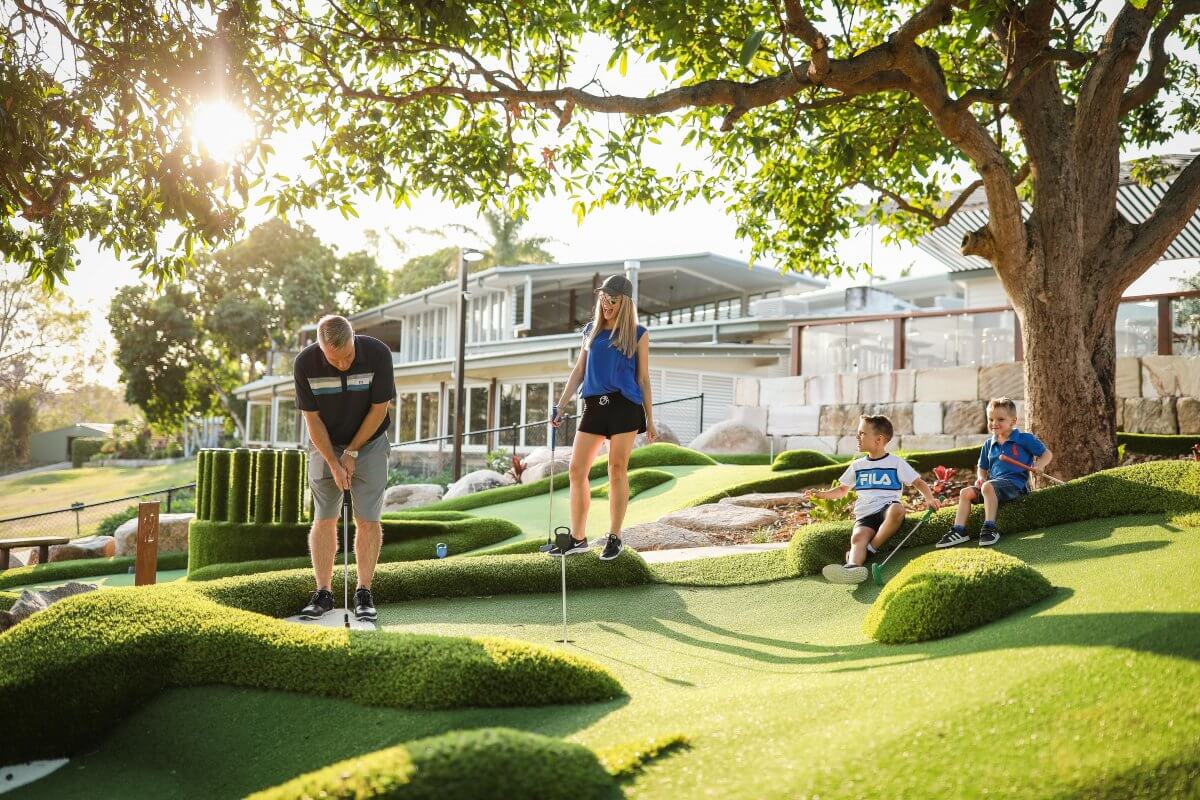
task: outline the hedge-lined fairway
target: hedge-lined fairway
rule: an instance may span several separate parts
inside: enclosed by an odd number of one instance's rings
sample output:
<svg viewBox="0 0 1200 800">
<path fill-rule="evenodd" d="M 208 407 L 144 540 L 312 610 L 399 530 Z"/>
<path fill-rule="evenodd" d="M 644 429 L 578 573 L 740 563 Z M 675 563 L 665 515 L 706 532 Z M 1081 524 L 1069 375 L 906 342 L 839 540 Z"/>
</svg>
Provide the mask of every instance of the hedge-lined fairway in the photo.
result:
<svg viewBox="0 0 1200 800">
<path fill-rule="evenodd" d="M 1057 589 L 1050 599 L 957 637 L 910 645 L 878 645 L 862 634 L 862 622 L 879 589 L 869 583 L 850 591 L 813 577 L 726 588 L 654 585 L 574 592 L 569 609 L 576 652 L 613 672 L 630 698 L 584 706 L 423 712 L 361 708 L 349 702 L 278 693 L 208 688 L 168 692 L 141 710 L 92 752 L 12 797 L 235 796 L 266 788 L 308 771 L 405 741 L 458 729 L 501 725 L 565 738 L 595 748 L 677 732 L 689 736 L 692 748 L 649 765 L 625 790 L 630 798 L 980 796 L 1186 796 L 1196 777 L 1200 731 L 1200 599 L 1193 590 L 1200 576 L 1200 530 L 1182 528 L 1159 515 L 1078 522 L 1004 539 L 998 549 L 1034 565 Z M 381 624 L 389 630 L 456 635 L 497 635 L 549 645 L 559 632 L 556 594 L 418 600 L 381 607 Z M 888 563 L 897 570 L 929 548 L 917 548 Z"/>
</svg>

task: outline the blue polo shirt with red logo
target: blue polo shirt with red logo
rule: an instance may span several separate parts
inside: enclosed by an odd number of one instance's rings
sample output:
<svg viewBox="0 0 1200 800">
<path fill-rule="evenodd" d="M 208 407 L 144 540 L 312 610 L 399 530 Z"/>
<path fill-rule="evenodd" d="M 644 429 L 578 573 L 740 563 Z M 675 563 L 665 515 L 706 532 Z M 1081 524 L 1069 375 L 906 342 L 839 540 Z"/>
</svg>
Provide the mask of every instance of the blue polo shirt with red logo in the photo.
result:
<svg viewBox="0 0 1200 800">
<path fill-rule="evenodd" d="M 978 463 L 979 468 L 987 470 L 989 479 L 1005 479 L 1022 486 L 1026 485 L 1028 480 L 1028 471 L 1020 467 L 1000 460 L 1001 454 L 1006 455 L 1024 464 L 1029 465 L 1046 450 L 1045 445 L 1033 434 L 1014 428 L 1006 441 L 1002 443 L 997 441 L 995 436 L 989 437 L 982 446 Z"/>
</svg>

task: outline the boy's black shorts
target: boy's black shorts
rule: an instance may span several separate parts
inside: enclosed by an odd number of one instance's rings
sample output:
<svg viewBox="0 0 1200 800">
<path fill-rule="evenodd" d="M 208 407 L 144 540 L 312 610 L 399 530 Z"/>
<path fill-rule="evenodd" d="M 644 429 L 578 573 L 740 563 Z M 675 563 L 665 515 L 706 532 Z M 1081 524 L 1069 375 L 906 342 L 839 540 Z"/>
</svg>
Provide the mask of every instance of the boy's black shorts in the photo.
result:
<svg viewBox="0 0 1200 800">
<path fill-rule="evenodd" d="M 583 398 L 584 409 L 577 430 L 582 432 L 603 436 L 607 439 L 618 434 L 630 432 L 644 433 L 647 429 L 644 408 L 639 404 L 632 402 L 618 392 L 613 392 L 608 394 L 591 396 Z"/>
<path fill-rule="evenodd" d="M 899 501 L 892 501 L 879 510 L 873 513 L 855 520 L 855 526 L 861 526 L 869 528 L 875 531 L 878 531 L 883 522 L 890 507 Z"/>
</svg>

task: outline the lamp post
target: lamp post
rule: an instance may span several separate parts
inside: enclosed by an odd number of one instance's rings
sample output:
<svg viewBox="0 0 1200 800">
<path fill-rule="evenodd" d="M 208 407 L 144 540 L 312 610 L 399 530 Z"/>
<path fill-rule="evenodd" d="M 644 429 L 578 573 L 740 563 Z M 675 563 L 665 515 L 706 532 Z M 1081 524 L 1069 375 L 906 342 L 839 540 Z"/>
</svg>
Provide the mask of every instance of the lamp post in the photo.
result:
<svg viewBox="0 0 1200 800">
<path fill-rule="evenodd" d="M 466 249 L 459 247 L 457 253 L 457 266 L 459 282 L 458 309 L 458 334 L 456 344 L 453 459 L 453 478 L 456 482 L 462 475 L 462 450 L 465 428 L 465 394 L 464 389 L 465 369 L 466 321 L 469 293 L 467 289 L 468 273 L 467 264 L 479 261 L 484 257 L 483 253 L 472 249 Z"/>
</svg>

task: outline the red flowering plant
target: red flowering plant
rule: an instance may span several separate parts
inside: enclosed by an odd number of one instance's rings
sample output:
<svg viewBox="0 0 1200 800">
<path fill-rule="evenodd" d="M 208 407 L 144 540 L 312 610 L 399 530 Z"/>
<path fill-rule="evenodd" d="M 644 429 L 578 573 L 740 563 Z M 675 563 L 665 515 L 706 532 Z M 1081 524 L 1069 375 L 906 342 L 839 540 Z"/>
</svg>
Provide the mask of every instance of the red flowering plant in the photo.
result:
<svg viewBox="0 0 1200 800">
<path fill-rule="evenodd" d="M 1192 451 L 1194 460 L 1200 461 L 1200 443 L 1192 445 Z"/>
<path fill-rule="evenodd" d="M 956 469 L 942 466 L 934 466 L 933 473 L 936 479 L 932 492 L 942 500 L 949 487 L 949 482 L 956 474 Z"/>
</svg>

